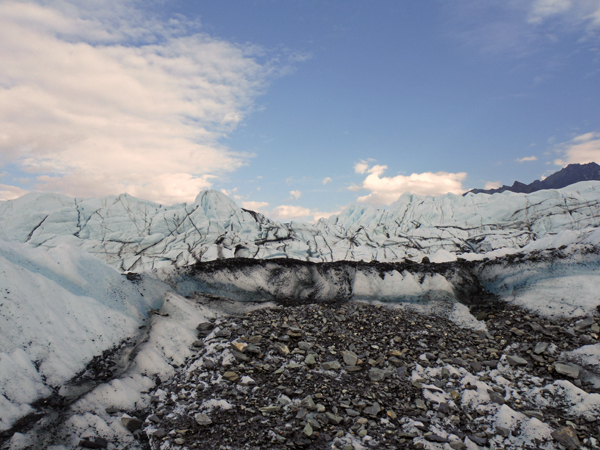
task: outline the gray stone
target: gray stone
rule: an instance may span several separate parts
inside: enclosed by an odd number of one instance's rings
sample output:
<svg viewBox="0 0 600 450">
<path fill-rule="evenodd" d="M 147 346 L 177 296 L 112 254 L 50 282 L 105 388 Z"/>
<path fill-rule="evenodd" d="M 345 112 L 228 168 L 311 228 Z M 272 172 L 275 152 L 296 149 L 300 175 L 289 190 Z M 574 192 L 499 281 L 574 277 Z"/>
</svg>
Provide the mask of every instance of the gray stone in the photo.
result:
<svg viewBox="0 0 600 450">
<path fill-rule="evenodd" d="M 343 358 L 344 362 L 347 366 L 356 366 L 358 361 L 358 357 L 354 352 L 350 351 L 342 351 L 341 354 Z"/>
<path fill-rule="evenodd" d="M 511 433 L 510 429 L 505 427 L 500 426 L 496 426 L 495 429 L 497 434 L 505 438 L 506 438 L 510 437 Z"/>
<path fill-rule="evenodd" d="M 416 399 L 415 404 L 418 409 L 427 410 L 427 407 L 424 401 L 425 400 L 420 399 Z"/>
<path fill-rule="evenodd" d="M 280 406 L 276 406 L 272 405 L 274 406 L 268 406 L 259 408 L 259 411 L 263 413 L 272 413 L 276 412 L 280 410 Z"/>
<path fill-rule="evenodd" d="M 528 361 L 525 359 L 517 355 L 507 355 L 506 358 L 508 363 L 512 366 L 516 366 L 527 365 Z"/>
<path fill-rule="evenodd" d="M 478 445 L 483 446 L 487 445 L 487 439 L 478 436 L 472 435 L 467 435 L 468 439 Z"/>
<path fill-rule="evenodd" d="M 361 414 L 357 411 L 353 409 L 349 408 L 348 408 L 345 410 L 347 415 L 351 417 L 356 417 L 360 415 Z"/>
<path fill-rule="evenodd" d="M 326 415 L 330 423 L 337 425 L 342 422 L 343 418 L 341 416 L 333 414 L 334 413 L 328 412 L 327 411 Z"/>
<path fill-rule="evenodd" d="M 290 351 L 287 345 L 279 342 L 277 342 L 273 344 L 275 348 L 280 354 L 284 355 L 284 356 L 289 354 L 291 352 Z"/>
<path fill-rule="evenodd" d="M 545 342 L 538 342 L 535 347 L 533 351 L 534 353 L 538 355 L 544 353 L 547 349 L 549 347 L 549 343 Z"/>
<path fill-rule="evenodd" d="M 375 416 L 381 411 L 381 406 L 378 404 L 380 403 L 375 402 L 370 406 L 366 407 L 362 412 L 368 415 Z"/>
<path fill-rule="evenodd" d="M 322 364 L 321 366 L 323 370 L 337 370 L 341 368 L 341 364 L 337 361 L 333 360 L 335 361 L 329 361 Z"/>
<path fill-rule="evenodd" d="M 92 437 L 90 438 L 84 438 L 79 441 L 79 446 L 86 448 L 97 449 L 107 448 L 108 446 L 108 440 L 105 439 L 100 437 Z"/>
<path fill-rule="evenodd" d="M 133 432 L 141 428 L 143 424 L 143 422 L 139 419 L 134 417 L 126 416 L 126 415 L 121 418 L 121 422 L 122 424 L 128 431 Z"/>
<path fill-rule="evenodd" d="M 463 442 L 456 440 L 458 441 L 453 441 L 449 443 L 449 445 L 452 449 L 457 450 L 462 450 L 466 448 L 466 446 Z"/>
<path fill-rule="evenodd" d="M 316 410 L 316 405 L 312 397 L 310 395 L 306 397 L 301 401 L 300 406 L 307 409 L 312 411 Z"/>
<path fill-rule="evenodd" d="M 571 426 L 567 426 L 556 430 L 551 433 L 551 436 L 558 442 L 564 446 L 568 449 L 577 449 L 581 447 L 581 444 L 575 431 Z"/>
<path fill-rule="evenodd" d="M 593 317 L 590 317 L 583 319 L 576 322 L 574 326 L 575 330 L 579 331 L 584 329 L 594 324 L 594 319 Z"/>
<path fill-rule="evenodd" d="M 314 354 L 309 354 L 305 357 L 305 361 L 304 361 L 306 365 L 315 365 L 316 363 L 316 355 Z"/>
<path fill-rule="evenodd" d="M 443 443 L 449 443 L 449 440 L 440 436 L 435 434 L 430 434 L 432 435 L 426 435 L 424 436 L 425 440 L 432 442 Z"/>
<path fill-rule="evenodd" d="M 302 432 L 307 436 L 311 437 L 313 433 L 313 429 L 309 422 L 307 423 L 304 428 Z"/>
<path fill-rule="evenodd" d="M 384 380 L 386 376 L 386 371 L 376 368 L 371 368 L 368 373 L 369 379 L 374 382 L 378 382 Z"/>
<path fill-rule="evenodd" d="M 158 439 L 160 439 L 164 438 L 167 434 L 166 430 L 162 428 L 160 428 L 158 429 L 151 434 Z"/>
<path fill-rule="evenodd" d="M 490 399 L 493 403 L 500 404 L 500 405 L 505 403 L 504 397 L 498 393 L 492 390 L 488 390 L 488 392 Z"/>
<path fill-rule="evenodd" d="M 560 363 L 555 363 L 554 368 L 557 373 L 573 378 L 578 378 L 580 372 L 579 368 L 564 364 Z"/>
<path fill-rule="evenodd" d="M 199 413 L 195 414 L 194 418 L 197 423 L 202 426 L 206 426 L 212 424 L 212 421 L 208 415 L 202 413 Z"/>
</svg>

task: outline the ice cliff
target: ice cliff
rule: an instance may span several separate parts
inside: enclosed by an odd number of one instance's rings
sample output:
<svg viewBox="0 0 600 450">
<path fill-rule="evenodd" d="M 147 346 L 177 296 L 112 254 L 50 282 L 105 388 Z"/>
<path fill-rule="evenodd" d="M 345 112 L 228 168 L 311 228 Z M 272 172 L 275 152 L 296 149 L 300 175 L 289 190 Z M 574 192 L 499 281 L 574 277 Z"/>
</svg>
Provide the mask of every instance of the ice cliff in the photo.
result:
<svg viewBox="0 0 600 450">
<path fill-rule="evenodd" d="M 328 220 L 322 219 L 314 224 L 295 222 L 283 223 L 272 220 L 261 214 L 241 208 L 225 195 L 216 191 L 202 191 L 193 203 L 165 206 L 124 195 L 92 199 L 72 198 L 57 194 L 32 193 L 11 201 L 0 202 L 0 240 L 25 243 L 33 247 L 52 248 L 64 243 L 79 247 L 121 270 L 143 271 L 168 266 L 184 266 L 197 262 L 233 257 L 268 258 L 287 257 L 316 262 L 347 260 L 401 261 L 405 258 L 420 258 L 428 254 L 433 261 L 452 260 L 457 254 L 466 257 L 502 249 L 520 249 L 537 243 L 545 248 L 554 247 L 561 239 L 567 244 L 585 241 L 600 223 L 600 181 L 587 181 L 558 190 L 539 191 L 531 194 L 504 193 L 495 195 L 469 194 L 463 197 L 451 194 L 437 197 L 404 194 L 387 210 L 356 204 Z"/>
</svg>

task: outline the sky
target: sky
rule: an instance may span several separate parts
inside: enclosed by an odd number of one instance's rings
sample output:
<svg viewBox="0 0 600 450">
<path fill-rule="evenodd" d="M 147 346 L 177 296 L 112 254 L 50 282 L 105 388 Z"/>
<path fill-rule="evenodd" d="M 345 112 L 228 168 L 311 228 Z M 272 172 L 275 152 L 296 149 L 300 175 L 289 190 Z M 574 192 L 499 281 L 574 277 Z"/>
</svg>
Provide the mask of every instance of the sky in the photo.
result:
<svg viewBox="0 0 600 450">
<path fill-rule="evenodd" d="M 32 191 L 56 192 L 75 197 L 98 197 L 125 193 L 163 204 L 192 202 L 201 189 L 216 189 L 229 195 L 241 206 L 267 214 L 274 219 L 312 221 L 335 214 L 354 202 L 388 208 L 401 194 L 440 195 L 540 179 L 571 163 L 600 162 L 600 0 L 432 0 L 425 2 L 386 0 L 261 0 L 181 1 L 78 0 L 0 1 L 0 200 L 10 200 Z"/>
</svg>

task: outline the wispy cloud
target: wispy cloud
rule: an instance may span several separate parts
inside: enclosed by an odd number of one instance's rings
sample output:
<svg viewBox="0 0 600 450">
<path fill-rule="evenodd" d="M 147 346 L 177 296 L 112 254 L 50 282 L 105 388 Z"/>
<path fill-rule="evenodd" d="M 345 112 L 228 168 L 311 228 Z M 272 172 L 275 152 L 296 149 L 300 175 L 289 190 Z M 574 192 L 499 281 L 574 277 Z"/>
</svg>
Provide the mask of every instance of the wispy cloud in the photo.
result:
<svg viewBox="0 0 600 450">
<path fill-rule="evenodd" d="M 501 187 L 502 186 L 501 182 L 497 181 L 489 181 L 485 183 L 484 189 L 488 190 L 491 189 L 496 189 Z"/>
<path fill-rule="evenodd" d="M 532 161 L 536 161 L 538 158 L 535 156 L 526 156 L 528 157 L 518 158 L 515 161 L 520 163 L 525 162 Z"/>
<path fill-rule="evenodd" d="M 271 216 L 275 218 L 280 220 L 284 219 L 290 220 L 304 218 L 312 216 L 313 210 L 299 206 L 287 205 L 281 205 L 274 208 L 271 212 Z"/>
<path fill-rule="evenodd" d="M 302 196 L 302 192 L 299 190 L 294 190 L 289 192 L 292 198 L 297 199 L 298 199 Z"/>
<path fill-rule="evenodd" d="M 251 201 L 246 201 L 242 202 L 242 207 L 246 209 L 263 213 L 265 213 L 265 209 L 269 206 L 269 202 Z"/>
<path fill-rule="evenodd" d="M 579 44 L 583 44 L 591 39 L 596 40 L 600 29 L 600 3 L 596 0 L 460 0 L 445 6 L 450 14 L 449 24 L 452 35 L 467 45 L 476 49 L 485 54 L 525 57 L 539 51 L 546 45 L 552 46 L 566 38 L 578 37 Z"/>
<path fill-rule="evenodd" d="M 332 182 L 332 178 L 330 177 L 326 177 L 322 180 L 322 184 L 325 185 Z"/>
<path fill-rule="evenodd" d="M 381 175 L 387 170 L 387 166 L 381 165 L 376 165 L 366 170 L 369 174 L 362 183 L 361 187 L 370 191 L 368 195 L 359 197 L 356 201 L 374 204 L 381 204 L 388 205 L 397 200 L 399 196 L 406 192 L 422 195 L 440 195 L 448 193 L 462 194 L 465 190 L 461 183 L 467 176 L 465 172 L 457 173 L 439 172 L 435 173 L 427 172 L 419 174 L 415 173 L 408 176 L 400 175 L 393 177 L 385 177 Z"/>
<path fill-rule="evenodd" d="M 577 136 L 571 140 L 557 146 L 558 151 L 563 154 L 561 157 L 555 160 L 555 164 L 561 166 L 565 166 L 572 163 L 578 163 L 580 164 L 592 162 L 600 163 L 600 132 L 589 132 L 578 136 Z"/>
<path fill-rule="evenodd" d="M 56 191 L 75 196 L 96 196 L 126 192 L 163 203 L 193 200 L 199 189 L 210 187 L 212 178 L 246 164 L 251 155 L 231 151 L 219 143 L 220 139 L 234 129 L 252 109 L 254 101 L 281 68 L 265 59 L 261 48 L 216 39 L 199 31 L 199 25 L 178 18 L 162 23 L 132 7 L 133 2 L 109 1 L 102 3 L 29 3 L 8 1 L 0 5 L 0 162 L 16 164 L 21 170 L 37 175 L 37 189 Z"/>
<path fill-rule="evenodd" d="M 19 188 L 19 187 L 2 184 L 0 184 L 0 201 L 12 200 L 17 198 L 23 195 L 28 193 L 29 191 Z"/>
</svg>

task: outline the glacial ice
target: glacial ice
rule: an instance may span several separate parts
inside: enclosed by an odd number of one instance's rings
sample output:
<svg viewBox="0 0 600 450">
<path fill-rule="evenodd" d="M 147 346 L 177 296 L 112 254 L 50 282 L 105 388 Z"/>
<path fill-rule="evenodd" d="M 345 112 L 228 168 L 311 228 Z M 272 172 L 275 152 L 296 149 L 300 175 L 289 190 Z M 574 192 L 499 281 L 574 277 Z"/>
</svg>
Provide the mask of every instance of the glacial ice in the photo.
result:
<svg viewBox="0 0 600 450">
<path fill-rule="evenodd" d="M 404 194 L 387 210 L 356 204 L 327 220 L 323 219 L 314 224 L 294 222 L 283 223 L 272 220 L 261 214 L 238 207 L 229 197 L 217 191 L 202 191 L 193 203 L 166 206 L 135 198 L 125 194 L 97 199 L 70 198 L 59 194 L 31 193 L 15 200 L 0 202 L 0 239 L 40 247 L 51 248 L 63 243 L 80 247 L 120 270 L 142 271 L 169 266 L 181 267 L 197 262 L 231 257 L 268 258 L 285 257 L 317 262 L 348 260 L 400 261 L 405 258 L 419 259 L 426 255 L 438 262 L 451 260 L 458 255 L 469 259 L 490 253 L 546 248 L 575 243 L 597 243 L 600 239 L 596 228 L 600 223 L 600 181 L 587 181 L 558 190 L 539 191 L 531 194 L 504 193 L 495 195 L 469 194 L 465 197 L 452 194 L 436 197 Z"/>
</svg>

